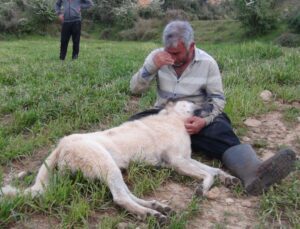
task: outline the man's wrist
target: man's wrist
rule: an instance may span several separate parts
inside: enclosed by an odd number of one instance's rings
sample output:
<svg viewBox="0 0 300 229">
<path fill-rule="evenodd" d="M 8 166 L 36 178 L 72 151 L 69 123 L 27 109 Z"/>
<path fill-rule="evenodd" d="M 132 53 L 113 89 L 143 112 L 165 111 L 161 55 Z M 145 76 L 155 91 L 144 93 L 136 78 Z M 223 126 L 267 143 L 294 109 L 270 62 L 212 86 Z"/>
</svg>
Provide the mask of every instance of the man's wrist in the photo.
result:
<svg viewBox="0 0 300 229">
<path fill-rule="evenodd" d="M 143 76 L 143 78 L 144 78 L 151 75 L 155 74 L 158 70 L 157 66 L 153 63 L 145 63 L 142 70 L 142 74 L 146 74 L 141 76 Z"/>
</svg>

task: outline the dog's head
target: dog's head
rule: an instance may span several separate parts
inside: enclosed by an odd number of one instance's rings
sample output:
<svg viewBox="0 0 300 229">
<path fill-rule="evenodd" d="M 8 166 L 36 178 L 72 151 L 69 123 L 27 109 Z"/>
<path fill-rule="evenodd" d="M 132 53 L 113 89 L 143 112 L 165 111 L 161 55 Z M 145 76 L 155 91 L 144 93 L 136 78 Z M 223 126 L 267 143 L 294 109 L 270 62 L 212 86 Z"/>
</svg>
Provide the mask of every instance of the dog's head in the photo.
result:
<svg viewBox="0 0 300 229">
<path fill-rule="evenodd" d="M 191 102 L 182 100 L 182 101 L 173 102 L 171 101 L 167 103 L 165 108 L 166 112 L 170 114 L 175 113 L 182 117 L 183 118 L 187 118 L 193 116 L 195 108 L 195 104 Z"/>
</svg>

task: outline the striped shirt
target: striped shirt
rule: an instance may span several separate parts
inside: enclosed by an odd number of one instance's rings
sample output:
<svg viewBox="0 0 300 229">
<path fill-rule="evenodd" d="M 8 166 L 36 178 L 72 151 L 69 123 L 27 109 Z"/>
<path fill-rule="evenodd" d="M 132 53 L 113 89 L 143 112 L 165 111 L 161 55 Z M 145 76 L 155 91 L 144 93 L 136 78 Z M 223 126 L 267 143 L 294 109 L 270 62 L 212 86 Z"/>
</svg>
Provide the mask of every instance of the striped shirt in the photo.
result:
<svg viewBox="0 0 300 229">
<path fill-rule="evenodd" d="M 152 81 L 156 80 L 157 90 L 157 98 L 155 103 L 155 107 L 163 107 L 169 99 L 182 99 L 194 102 L 199 109 L 197 110 L 196 115 L 202 117 L 206 120 L 206 125 L 212 122 L 214 118 L 222 112 L 225 105 L 225 101 L 221 75 L 217 63 L 211 56 L 201 49 L 195 48 L 195 54 L 194 58 L 184 71 L 180 77 L 178 77 L 174 69 L 171 65 L 164 65 L 158 70 L 153 61 L 153 58 L 156 53 L 165 49 L 161 48 L 151 52 L 146 59 L 143 66 L 132 78 L 130 82 L 130 88 L 133 93 L 138 94 L 145 92 L 149 88 Z"/>
</svg>

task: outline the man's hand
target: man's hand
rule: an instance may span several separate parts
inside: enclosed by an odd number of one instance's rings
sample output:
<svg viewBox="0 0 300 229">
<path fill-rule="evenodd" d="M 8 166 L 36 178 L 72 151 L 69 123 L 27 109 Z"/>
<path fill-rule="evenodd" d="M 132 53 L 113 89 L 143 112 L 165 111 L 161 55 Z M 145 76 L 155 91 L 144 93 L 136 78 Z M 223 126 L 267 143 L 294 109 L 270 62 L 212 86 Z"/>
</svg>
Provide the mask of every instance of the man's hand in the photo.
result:
<svg viewBox="0 0 300 229">
<path fill-rule="evenodd" d="M 64 21 L 64 16 L 65 15 L 61 14 L 58 16 L 60 22 L 63 23 Z"/>
<path fill-rule="evenodd" d="M 161 51 L 161 52 L 156 53 L 153 58 L 153 61 L 157 68 L 159 69 L 164 65 L 173 65 L 174 63 L 174 61 L 169 53 L 165 51 Z"/>
<path fill-rule="evenodd" d="M 206 126 L 206 122 L 203 118 L 195 116 L 193 116 L 189 118 L 185 121 L 185 127 L 187 131 L 190 135 L 195 134 L 199 132 Z"/>
</svg>

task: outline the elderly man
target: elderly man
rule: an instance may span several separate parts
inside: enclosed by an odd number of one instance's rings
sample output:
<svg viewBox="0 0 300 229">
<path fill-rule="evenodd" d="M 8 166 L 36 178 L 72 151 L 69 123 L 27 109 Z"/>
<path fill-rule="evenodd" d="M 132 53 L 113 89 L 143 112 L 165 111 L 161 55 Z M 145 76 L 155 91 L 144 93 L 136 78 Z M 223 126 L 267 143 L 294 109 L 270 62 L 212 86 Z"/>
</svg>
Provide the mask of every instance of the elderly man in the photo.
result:
<svg viewBox="0 0 300 229">
<path fill-rule="evenodd" d="M 202 152 L 211 157 L 220 159 L 227 168 L 235 175 L 241 179 L 247 193 L 254 195 L 258 195 L 262 193 L 272 185 L 287 176 L 294 167 L 295 153 L 289 149 L 282 150 L 266 161 L 259 160 L 255 152 L 251 146 L 247 144 L 241 144 L 238 138 L 233 131 L 230 120 L 223 111 L 225 104 L 225 100 L 221 76 L 217 63 L 211 56 L 204 51 L 195 47 L 193 30 L 190 24 L 185 21 L 172 21 L 164 28 L 163 37 L 164 48 L 156 49 L 149 54 L 145 60 L 144 64 L 136 74 L 132 77 L 130 84 L 131 91 L 136 94 L 145 92 L 149 87 L 151 82 L 155 79 L 157 86 L 157 98 L 154 109 L 144 111 L 131 117 L 131 120 L 138 119 L 148 115 L 155 114 L 165 105 L 168 100 L 180 100 L 182 99 L 194 102 L 199 108 L 196 112 L 194 116 L 186 120 L 185 126 L 187 131 L 191 136 L 192 148 L 193 152 Z"/>
</svg>

